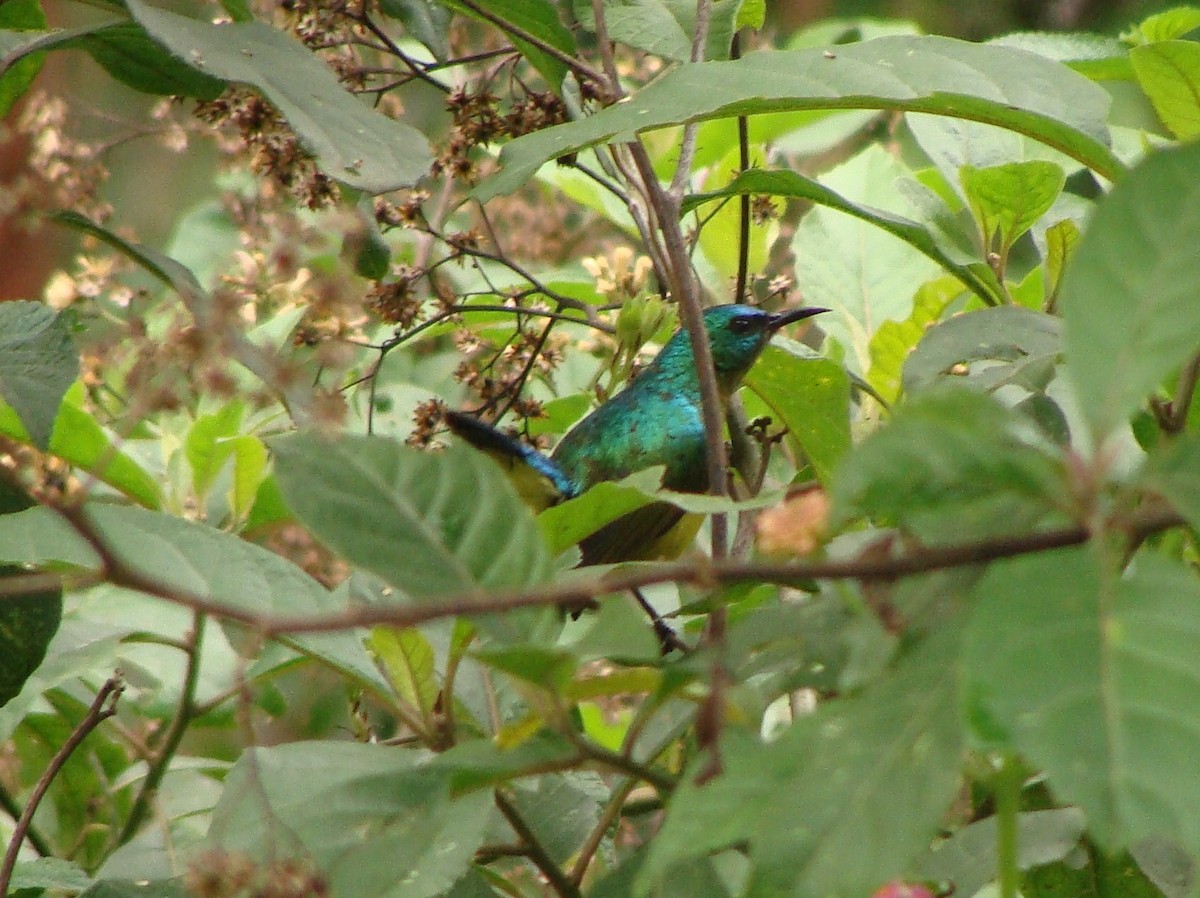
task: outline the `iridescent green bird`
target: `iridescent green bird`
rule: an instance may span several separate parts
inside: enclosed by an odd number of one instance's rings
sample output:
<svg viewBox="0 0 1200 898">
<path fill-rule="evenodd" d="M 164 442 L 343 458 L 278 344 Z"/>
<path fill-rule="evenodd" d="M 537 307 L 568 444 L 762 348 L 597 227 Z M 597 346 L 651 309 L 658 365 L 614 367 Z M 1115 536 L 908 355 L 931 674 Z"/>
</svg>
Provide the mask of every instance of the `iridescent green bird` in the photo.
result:
<svg viewBox="0 0 1200 898">
<path fill-rule="evenodd" d="M 463 439 L 492 456 L 511 471 L 523 495 L 536 504 L 547 505 L 576 497 L 598 482 L 619 480 L 649 467 L 664 466 L 663 487 L 680 492 L 704 493 L 708 490 L 705 431 L 702 417 L 700 388 L 689 335 L 680 329 L 670 339 L 655 359 L 629 386 L 585 417 L 562 438 L 549 457 L 466 414 L 448 411 L 447 424 Z M 581 542 L 582 565 L 675 557 L 693 541 L 701 519 L 667 502 L 654 502 L 608 524 Z M 785 325 L 829 310 L 819 308 L 802 308 L 775 314 L 751 306 L 734 304 L 707 309 L 704 319 L 722 403 L 732 395 L 773 335 Z"/>
</svg>

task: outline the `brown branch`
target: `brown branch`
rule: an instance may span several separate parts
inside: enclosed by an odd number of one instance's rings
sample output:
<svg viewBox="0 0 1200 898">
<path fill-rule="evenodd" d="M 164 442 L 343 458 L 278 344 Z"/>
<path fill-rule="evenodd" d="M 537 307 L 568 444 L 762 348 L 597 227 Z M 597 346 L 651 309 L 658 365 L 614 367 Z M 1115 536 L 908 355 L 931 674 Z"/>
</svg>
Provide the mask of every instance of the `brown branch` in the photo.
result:
<svg viewBox="0 0 1200 898">
<path fill-rule="evenodd" d="M 455 596 L 419 604 L 384 606 L 355 606 L 333 614 L 294 616 L 266 615 L 216 601 L 156 580 L 125 563 L 110 550 L 85 513 L 76 507 L 57 509 L 100 557 L 104 580 L 196 610 L 243 623 L 266 637 L 300 633 L 326 632 L 381 625 L 405 628 L 448 617 L 499 614 L 523 608 L 566 604 L 644 586 L 670 582 L 710 587 L 748 582 L 800 585 L 816 579 L 844 579 L 886 581 L 957 567 L 970 566 L 1016 556 L 1080 545 L 1090 540 L 1092 533 L 1087 527 L 1074 526 L 955 545 L 916 549 L 895 557 L 806 562 L 750 562 L 733 560 L 713 561 L 703 558 L 618 568 L 601 575 L 583 576 L 527 590 L 503 591 L 481 588 Z M 1135 541 L 1164 530 L 1185 525 L 1184 519 L 1166 505 L 1155 505 L 1113 527 Z"/>
<path fill-rule="evenodd" d="M 681 201 L 687 185 L 691 167 L 695 153 L 699 126 L 699 122 L 689 122 L 684 127 L 676 169 L 668 193 L 677 204 Z M 712 0 L 696 0 L 696 16 L 690 58 L 690 63 L 699 63 L 704 61 L 707 45 L 712 8 Z"/>
<path fill-rule="evenodd" d="M 28 831 L 34 814 L 53 781 L 74 751 L 99 724 L 116 713 L 115 704 L 123 689 L 121 681 L 115 675 L 104 683 L 86 714 L 54 756 L 36 784 L 29 800 L 13 832 L 0 869 L 0 895 L 8 895 L 10 882 L 20 847 Z"/>
</svg>

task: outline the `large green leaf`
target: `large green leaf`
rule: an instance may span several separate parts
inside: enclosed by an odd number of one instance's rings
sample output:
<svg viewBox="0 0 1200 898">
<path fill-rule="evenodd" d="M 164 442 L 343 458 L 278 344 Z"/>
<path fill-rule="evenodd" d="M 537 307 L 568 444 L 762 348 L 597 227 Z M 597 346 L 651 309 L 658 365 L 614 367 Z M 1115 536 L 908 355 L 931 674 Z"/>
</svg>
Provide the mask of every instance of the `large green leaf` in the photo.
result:
<svg viewBox="0 0 1200 898">
<path fill-rule="evenodd" d="M 829 480 L 836 465 L 850 447 L 850 387 L 848 375 L 840 364 L 815 354 L 802 345 L 778 337 L 765 351 L 746 377 L 746 385 L 762 398 L 778 417 L 777 423 L 785 425 L 794 444 L 810 462 L 819 479 L 825 482 Z"/>
<path fill-rule="evenodd" d="M 89 53 L 112 77 L 133 88 L 150 94 L 189 96 L 207 100 L 218 96 L 225 87 L 225 81 L 205 74 L 177 59 L 150 38 L 137 23 L 126 20 L 108 20 L 68 29 L 44 31 L 0 32 L 0 50 L 5 54 L 0 61 L 0 74 L 14 66 L 12 73 L 4 76 L 6 80 L 31 61 L 33 55 L 49 49 L 81 49 Z M 0 100 L 5 91 L 0 86 Z"/>
<path fill-rule="evenodd" d="M 939 519 L 947 520 L 950 531 L 964 538 L 977 526 L 1018 528 L 1029 522 L 1003 518 L 974 521 L 965 515 L 973 506 L 1006 497 L 1045 515 L 1065 489 L 1061 462 L 1030 439 L 1028 422 L 990 397 L 965 388 L 947 388 L 924 392 L 903 405 L 889 422 L 848 455 L 834 482 L 835 515 L 841 518 L 863 515 L 920 529 Z"/>
<path fill-rule="evenodd" d="M 973 896 L 985 885 L 997 878 L 997 817 L 991 816 L 962 828 L 924 854 L 913 866 L 921 880 L 953 882 L 957 892 Z M 1025 870 L 1064 859 L 1078 849 L 1087 822 L 1078 808 L 1063 808 L 1020 813 L 1017 819 L 1018 868 Z"/>
<path fill-rule="evenodd" d="M 955 671 L 959 627 L 950 625 L 915 649 L 888 677 L 855 698 L 826 703 L 768 746 L 728 733 L 722 750 L 724 774 L 701 787 L 686 779 L 672 797 L 665 822 L 637 879 L 637 895 L 649 895 L 661 878 L 676 865 L 748 840 L 754 868 L 748 894 L 846 896 L 866 895 L 890 877 L 900 875 L 933 834 L 957 789 L 962 740 L 958 719 L 958 683 Z"/>
<path fill-rule="evenodd" d="M 957 382 L 987 390 L 1009 383 L 1019 383 L 1031 390 L 1043 388 L 1052 374 L 1061 350 L 1061 324 L 1057 318 L 1018 306 L 1008 305 L 962 314 L 930 327 L 903 364 L 903 389 L 911 395 L 952 377 Z"/>
<path fill-rule="evenodd" d="M 1109 149 L 1106 120 L 1109 98 L 1101 88 L 1056 62 L 1023 51 L 931 37 L 889 37 L 836 48 L 836 53 L 815 49 L 753 53 L 741 59 L 683 66 L 659 79 L 627 101 L 609 107 L 588 118 L 529 135 L 509 144 L 502 153 L 503 170 L 479 186 L 478 195 L 484 199 L 515 190 L 550 160 L 597 143 L 626 140 L 643 131 L 712 118 L 792 110 L 868 108 L 922 111 L 996 124 L 1029 135 L 1072 156 L 1107 177 L 1117 177 L 1123 167 Z"/>
<path fill-rule="evenodd" d="M 209 839 L 213 844 L 266 861 L 293 854 L 317 865 L 326 880 L 331 895 L 379 898 L 427 898 L 445 893 L 469 868 L 472 855 L 481 843 L 492 808 L 491 794 L 483 790 L 451 800 L 447 775 L 424 767 L 425 753 L 349 742 L 305 742 L 247 751 L 228 775 L 222 796 L 214 810 Z"/>
<path fill-rule="evenodd" d="M 87 517 L 112 554 L 168 590 L 174 589 L 256 614 L 300 615 L 336 612 L 344 607 L 330 592 L 290 562 L 261 547 L 209 527 L 140 508 L 94 503 L 87 505 Z M 0 516 L 0 562 L 47 567 L 71 566 L 86 569 L 99 568 L 99 560 L 92 549 L 60 516 L 41 506 L 15 515 Z M 389 689 L 353 631 L 288 637 L 285 641 L 385 695 Z"/>
<path fill-rule="evenodd" d="M 898 214 L 851 201 L 818 181 L 793 171 L 752 169 L 741 173 L 723 188 L 686 197 L 681 210 L 684 214 L 704 203 L 729 196 L 747 194 L 780 196 L 809 200 L 816 204 L 840 211 L 866 222 L 899 238 L 955 276 L 987 301 L 992 300 L 996 290 L 968 266 L 958 262 L 944 251 L 929 230 L 919 223 Z"/>
<path fill-rule="evenodd" d="M 820 326 L 845 346 L 848 362 L 855 371 L 864 372 L 869 368 L 869 339 L 885 320 L 904 320 L 911 314 L 914 288 L 936 274 L 938 265 L 922 250 L 863 219 L 844 215 L 827 207 L 816 207 L 800 221 L 792 241 L 798 282 L 803 284 L 806 302 L 833 310 L 819 319 Z M 866 204 L 894 214 L 907 204 L 897 192 L 896 184 L 909 171 L 879 145 L 873 145 L 823 176 L 825 184 L 858 204 Z"/>
<path fill-rule="evenodd" d="M 219 96 L 226 86 L 225 81 L 207 74 L 176 58 L 150 37 L 138 23 L 129 21 L 97 29 L 62 46 L 82 48 L 115 79 L 141 92 L 157 95 L 177 95 L 209 100 Z"/>
<path fill-rule="evenodd" d="M 39 303 L 24 301 L 0 302 L 0 396 L 16 411 L 35 445 L 43 450 L 48 447 L 62 398 L 79 373 L 78 355 L 65 324 L 53 310 Z"/>
<path fill-rule="evenodd" d="M 1200 784 L 1193 764 L 1200 750 L 1200 716 L 1194 698 L 1200 688 L 1200 584 L 1192 570 L 1160 556 L 1141 552 L 1125 575 L 1109 569 L 1092 546 L 1030 556 L 994 564 L 977 587 L 978 604 L 969 629 L 965 652 L 969 715 L 984 738 L 1003 740 L 1047 772 L 1049 786 L 1062 801 L 1077 804 L 1087 815 L 1089 831 L 1110 849 L 1128 846 L 1150 835 L 1174 839 L 1194 854 L 1200 847 Z"/>
<path fill-rule="evenodd" d="M 414 127 L 384 117 L 342 88 L 332 71 L 315 58 L 309 50 L 273 27 L 257 22 L 214 25 L 155 8 L 139 0 L 127 0 L 129 11 L 148 34 L 191 68 L 226 81 L 246 83 L 258 88 L 280 111 L 328 175 L 351 186 L 374 194 L 410 185 L 425 174 L 432 159 L 425 139 Z"/>
<path fill-rule="evenodd" d="M 1151 101 L 1160 118 L 1174 136 L 1182 140 L 1188 140 L 1200 133 L 1200 46 L 1193 41 L 1171 40 L 1135 47 L 1129 53 L 1129 59 L 1139 83 Z"/>
<path fill-rule="evenodd" d="M 276 458 L 276 476 L 288 505 L 311 532 L 346 559 L 381 576 L 411 598 L 428 599 L 482 589 L 515 588 L 538 583 L 550 573 L 549 556 L 534 517 L 493 463 L 476 451 L 458 445 L 438 453 L 423 453 L 382 437 L 342 437 L 331 441 L 307 433 L 271 442 Z"/>
<path fill-rule="evenodd" d="M 1083 412 L 1097 438 L 1103 438 L 1126 419 L 1173 369 L 1192 356 L 1200 345 L 1200 304 L 1195 301 L 1195 285 L 1200 282 L 1200 254 L 1195 251 L 1200 232 L 1200 146 L 1191 145 L 1155 153 L 1120 183 L 1101 204 L 1064 272 L 1061 293 L 1067 366 Z"/>
</svg>

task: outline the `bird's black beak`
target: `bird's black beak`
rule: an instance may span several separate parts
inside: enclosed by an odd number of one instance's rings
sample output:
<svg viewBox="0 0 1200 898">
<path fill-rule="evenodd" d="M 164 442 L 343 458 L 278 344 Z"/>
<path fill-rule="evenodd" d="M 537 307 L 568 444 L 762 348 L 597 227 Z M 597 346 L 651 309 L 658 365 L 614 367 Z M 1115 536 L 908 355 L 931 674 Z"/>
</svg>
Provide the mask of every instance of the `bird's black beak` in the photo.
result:
<svg viewBox="0 0 1200 898">
<path fill-rule="evenodd" d="M 785 325 L 813 316 L 830 311 L 829 309 L 823 308 L 810 307 L 791 310 L 773 315 L 768 326 L 770 331 L 775 332 Z"/>
</svg>

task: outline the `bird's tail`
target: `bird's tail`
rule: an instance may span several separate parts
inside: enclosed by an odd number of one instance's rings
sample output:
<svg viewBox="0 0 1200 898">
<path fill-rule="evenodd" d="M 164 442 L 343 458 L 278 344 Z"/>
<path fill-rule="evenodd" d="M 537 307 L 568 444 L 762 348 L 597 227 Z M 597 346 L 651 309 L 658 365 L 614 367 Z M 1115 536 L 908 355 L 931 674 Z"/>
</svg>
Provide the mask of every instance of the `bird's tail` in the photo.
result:
<svg viewBox="0 0 1200 898">
<path fill-rule="evenodd" d="M 576 495 L 579 491 L 566 474 L 555 462 L 532 447 L 520 442 L 477 418 L 461 412 L 449 410 L 445 414 L 445 420 L 450 430 L 475 448 L 487 454 L 503 467 L 519 493 L 530 506 L 539 510 Z"/>
</svg>

